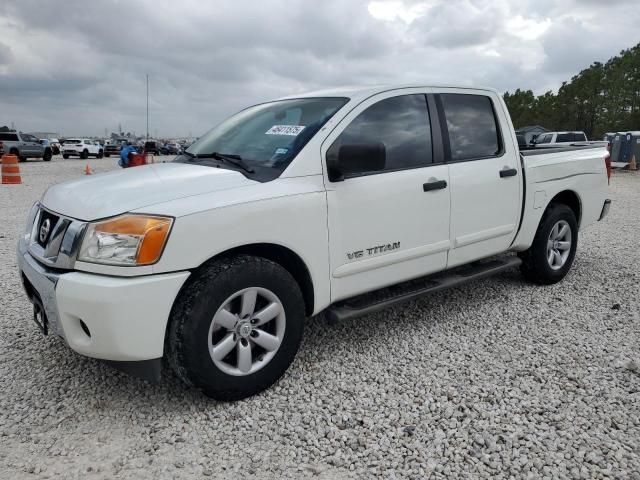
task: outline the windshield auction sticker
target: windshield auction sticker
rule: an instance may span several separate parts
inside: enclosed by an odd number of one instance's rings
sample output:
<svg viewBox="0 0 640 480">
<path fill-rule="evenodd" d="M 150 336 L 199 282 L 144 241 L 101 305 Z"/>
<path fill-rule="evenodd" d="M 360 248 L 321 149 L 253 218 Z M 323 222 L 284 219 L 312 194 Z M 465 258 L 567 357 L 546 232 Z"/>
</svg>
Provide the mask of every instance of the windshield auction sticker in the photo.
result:
<svg viewBox="0 0 640 480">
<path fill-rule="evenodd" d="M 264 134 L 273 135 L 281 135 L 296 136 L 304 130 L 305 126 L 287 125 L 274 125 Z"/>
</svg>

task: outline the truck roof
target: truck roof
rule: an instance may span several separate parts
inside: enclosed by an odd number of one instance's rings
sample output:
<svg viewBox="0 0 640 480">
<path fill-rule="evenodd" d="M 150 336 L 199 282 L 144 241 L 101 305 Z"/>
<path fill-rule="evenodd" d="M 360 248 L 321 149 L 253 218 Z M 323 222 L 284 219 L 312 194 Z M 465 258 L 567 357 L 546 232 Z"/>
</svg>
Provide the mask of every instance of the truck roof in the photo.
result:
<svg viewBox="0 0 640 480">
<path fill-rule="evenodd" d="M 477 91 L 485 91 L 489 93 L 498 93 L 495 89 L 483 87 L 475 87 L 466 85 L 430 84 L 402 84 L 398 85 L 381 85 L 359 86 L 350 86 L 338 87 L 290 95 L 281 98 L 278 100 L 300 98 L 325 97 L 347 97 L 353 99 L 363 99 L 371 96 L 377 94 L 392 90 L 412 88 L 448 88 L 465 89 Z"/>
</svg>

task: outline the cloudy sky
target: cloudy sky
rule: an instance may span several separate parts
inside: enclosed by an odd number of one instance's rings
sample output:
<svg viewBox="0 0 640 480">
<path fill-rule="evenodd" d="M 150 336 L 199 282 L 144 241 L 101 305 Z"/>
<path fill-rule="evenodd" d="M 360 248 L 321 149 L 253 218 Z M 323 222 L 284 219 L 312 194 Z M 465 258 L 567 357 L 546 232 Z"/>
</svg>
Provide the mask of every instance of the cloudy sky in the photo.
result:
<svg viewBox="0 0 640 480">
<path fill-rule="evenodd" d="M 145 129 L 145 74 L 150 76 L 150 134 L 164 136 L 200 135 L 225 117 L 247 105 L 293 93 L 340 85 L 416 83 L 450 83 L 491 86 L 503 91 L 526 87 L 539 93 L 559 87 L 560 83 L 594 61 L 603 61 L 640 41 L 640 11 L 635 0 L 319 0 L 179 0 L 0 0 L 0 126 L 6 124 L 24 131 L 53 131 L 68 135 L 103 135 L 118 128 L 143 134 Z"/>
</svg>

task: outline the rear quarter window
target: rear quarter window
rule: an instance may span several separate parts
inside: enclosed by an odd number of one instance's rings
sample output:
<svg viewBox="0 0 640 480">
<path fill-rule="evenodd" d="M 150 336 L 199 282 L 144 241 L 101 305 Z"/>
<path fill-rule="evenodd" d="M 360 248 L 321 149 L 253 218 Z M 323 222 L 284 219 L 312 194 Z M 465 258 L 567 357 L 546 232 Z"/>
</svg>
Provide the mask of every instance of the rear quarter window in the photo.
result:
<svg viewBox="0 0 640 480">
<path fill-rule="evenodd" d="M 440 94 L 444 114 L 448 131 L 452 161 L 476 159 L 499 156 L 502 152 L 502 142 L 492 101 L 488 96 L 464 94 Z"/>
<path fill-rule="evenodd" d="M 18 137 L 17 134 L 13 133 L 0 133 L 0 141 L 18 141 Z"/>
</svg>

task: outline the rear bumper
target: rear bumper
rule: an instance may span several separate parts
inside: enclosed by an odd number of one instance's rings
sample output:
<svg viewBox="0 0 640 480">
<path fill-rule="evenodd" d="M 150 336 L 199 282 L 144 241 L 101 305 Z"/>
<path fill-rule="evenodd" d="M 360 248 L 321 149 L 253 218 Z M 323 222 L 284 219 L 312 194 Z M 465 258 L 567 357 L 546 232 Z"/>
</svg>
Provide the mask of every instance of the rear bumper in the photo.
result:
<svg viewBox="0 0 640 480">
<path fill-rule="evenodd" d="M 62 272 L 47 269 L 37 262 L 26 250 L 25 242 L 21 240 L 18 247 L 18 264 L 25 290 L 32 303 L 41 305 L 46 315 L 49 330 L 63 338 L 70 348 L 85 356 L 109 361 L 116 367 L 141 376 L 131 362 L 150 361 L 145 364 L 159 373 L 159 360 L 163 355 L 165 331 L 173 303 L 180 289 L 190 273 L 184 272 L 136 277 L 112 277 L 74 271 Z"/>
<path fill-rule="evenodd" d="M 611 204 L 611 200 L 607 198 L 604 202 L 599 219 L 597 220 L 599 221 L 603 220 L 608 214 L 610 209 Z"/>
</svg>

